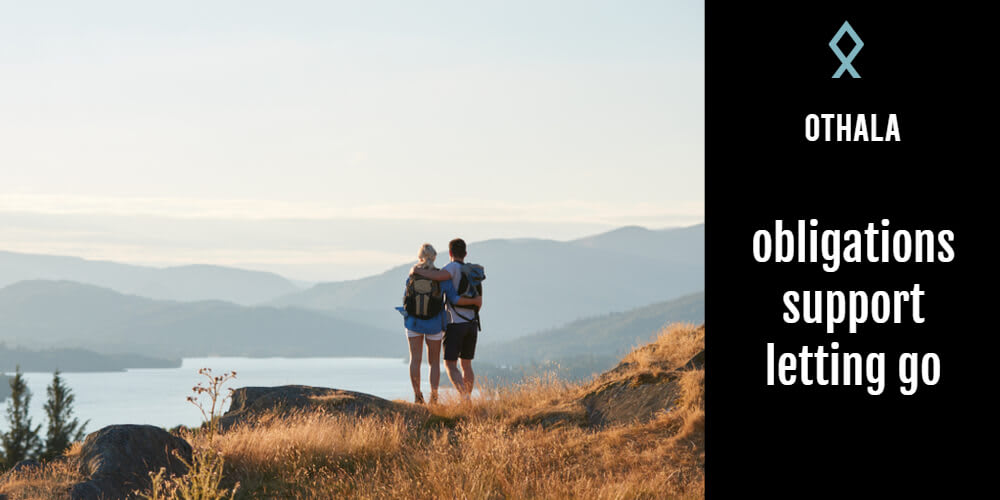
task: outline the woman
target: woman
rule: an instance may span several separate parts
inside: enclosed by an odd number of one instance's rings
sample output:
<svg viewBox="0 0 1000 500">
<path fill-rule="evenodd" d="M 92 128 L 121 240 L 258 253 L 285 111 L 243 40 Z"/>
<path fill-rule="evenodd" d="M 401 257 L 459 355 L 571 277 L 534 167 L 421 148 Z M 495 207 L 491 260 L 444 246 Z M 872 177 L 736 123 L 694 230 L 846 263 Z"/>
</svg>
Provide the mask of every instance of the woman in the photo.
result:
<svg viewBox="0 0 1000 500">
<path fill-rule="evenodd" d="M 437 404 L 440 375 L 440 351 L 445 329 L 447 325 L 447 313 L 443 306 L 438 314 L 428 319 L 421 319 L 404 313 L 405 332 L 409 343 L 410 361 L 409 368 L 415 403 L 423 404 L 424 400 L 420 385 L 420 366 L 423 349 L 423 342 L 427 344 L 431 391 L 430 404 Z M 451 281 L 439 281 L 442 294 L 450 304 L 465 306 L 473 305 L 481 306 L 482 297 L 459 297 Z M 425 243 L 420 247 L 416 269 L 436 270 L 434 263 L 437 253 L 432 245 Z M 412 276 L 407 277 L 407 286 Z"/>
</svg>

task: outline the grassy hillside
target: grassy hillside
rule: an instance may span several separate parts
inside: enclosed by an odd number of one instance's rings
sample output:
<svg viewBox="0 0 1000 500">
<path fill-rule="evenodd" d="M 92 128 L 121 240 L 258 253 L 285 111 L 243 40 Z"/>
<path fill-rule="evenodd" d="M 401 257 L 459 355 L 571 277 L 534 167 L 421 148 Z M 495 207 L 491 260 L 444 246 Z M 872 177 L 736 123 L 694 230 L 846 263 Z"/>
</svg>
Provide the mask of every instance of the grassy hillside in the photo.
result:
<svg viewBox="0 0 1000 500">
<path fill-rule="evenodd" d="M 470 244 L 468 261 L 485 265 L 487 277 L 484 294 L 487 303 L 482 313 L 484 334 L 496 340 L 508 340 L 559 326 L 577 319 L 675 298 L 702 290 L 704 286 L 703 224 L 687 228 L 653 231 L 640 228 L 630 228 L 571 242 L 534 239 L 492 240 Z M 399 321 L 391 309 L 401 300 L 404 284 L 410 265 L 396 267 L 379 275 L 357 280 L 319 284 L 307 290 L 288 295 L 272 303 L 278 306 L 291 306 L 329 311 L 340 317 L 386 329 L 397 329 Z M 439 267 L 447 263 L 446 249 L 440 249 Z"/>
<path fill-rule="evenodd" d="M 319 410 L 267 414 L 218 435 L 181 431 L 198 456 L 224 459 L 221 482 L 214 491 L 237 488 L 236 498 L 583 498 L 606 499 L 637 498 L 704 498 L 704 329 L 678 325 L 664 330 L 654 342 L 629 353 L 615 369 L 587 382 L 570 384 L 551 379 L 537 379 L 512 388 L 486 389 L 471 404 L 449 401 L 423 409 L 398 401 L 399 413 L 358 416 L 337 413 L 339 405 L 317 401 Z M 75 465 L 77 447 L 66 457 L 35 472 L 9 474 L 0 481 L 0 494 L 13 498 L 58 498 L 70 484 L 81 479 Z M 210 477 L 211 467 L 201 466 L 177 483 L 183 487 L 199 477 Z"/>
<path fill-rule="evenodd" d="M 613 313 L 575 321 L 561 327 L 505 342 L 490 342 L 489 334 L 482 336 L 485 342 L 477 348 L 477 372 L 500 384 L 514 383 L 544 373 L 552 373 L 564 380 L 582 380 L 614 367 L 623 355 L 636 346 L 649 342 L 665 325 L 677 322 L 698 324 L 704 322 L 704 293 L 700 292 L 674 300 L 662 302 L 619 313 Z"/>
<path fill-rule="evenodd" d="M 27 280 L 63 280 L 85 283 L 111 289 L 121 293 L 138 295 L 154 299 L 187 301 L 208 300 L 223 300 L 239 304 L 249 305 L 262 302 L 296 291 L 300 288 L 280 275 L 272 273 L 209 265 L 193 265 L 157 268 L 83 259 L 78 257 L 37 255 L 0 251 L 0 287 Z"/>
<path fill-rule="evenodd" d="M 0 289 L 0 340 L 34 348 L 58 346 L 83 348 L 110 354 L 128 352 L 166 357 L 205 356 L 349 356 L 364 355 L 403 356 L 406 351 L 405 343 L 395 334 L 368 326 L 342 320 L 320 312 L 268 307 L 246 307 L 220 301 L 183 302 L 161 301 L 122 294 L 95 286 L 63 281 L 25 281 Z"/>
</svg>

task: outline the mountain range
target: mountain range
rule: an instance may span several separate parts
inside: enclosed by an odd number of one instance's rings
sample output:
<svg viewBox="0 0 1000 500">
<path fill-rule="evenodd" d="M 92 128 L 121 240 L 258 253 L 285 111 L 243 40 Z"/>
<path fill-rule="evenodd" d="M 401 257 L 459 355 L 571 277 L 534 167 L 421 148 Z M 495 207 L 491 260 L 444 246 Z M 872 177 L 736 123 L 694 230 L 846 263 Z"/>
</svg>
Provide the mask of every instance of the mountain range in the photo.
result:
<svg viewBox="0 0 1000 500">
<path fill-rule="evenodd" d="M 704 224 L 685 228 L 661 230 L 627 227 L 592 237 L 566 242 L 538 239 L 490 240 L 469 244 L 466 262 L 484 264 L 487 277 L 484 283 L 484 307 L 481 314 L 484 334 L 495 340 L 511 340 L 525 335 L 559 326 L 579 318 L 626 310 L 704 290 Z M 403 286 L 411 264 L 395 267 L 381 274 L 357 280 L 318 284 L 308 289 L 271 301 L 271 305 L 327 311 L 339 317 L 385 329 L 399 329 L 399 318 L 390 310 L 401 301 Z M 447 263 L 446 250 L 439 249 L 438 267 Z"/>
<path fill-rule="evenodd" d="M 656 303 L 622 312 L 616 312 L 577 320 L 556 328 L 532 334 L 510 341 L 495 343 L 484 343 L 481 347 L 484 359 L 506 365 L 534 362 L 556 361 L 577 355 L 603 355 L 614 361 L 636 346 L 650 342 L 653 336 L 665 326 L 672 323 L 690 323 L 699 324 L 704 321 L 704 292 L 699 292 L 673 300 Z"/>
<path fill-rule="evenodd" d="M 404 356 L 400 316 L 393 308 L 401 302 L 404 282 L 411 264 L 398 266 L 378 275 L 350 281 L 320 283 L 304 290 L 288 279 L 269 273 L 211 266 L 186 266 L 163 269 L 81 259 L 0 252 L 0 342 L 36 349 L 81 348 L 104 354 L 134 353 L 159 358 L 216 355 L 245 356 Z M 666 302 L 704 289 L 704 225 L 658 231 L 630 226 L 578 240 L 498 239 L 470 243 L 467 261 L 485 265 L 482 343 L 519 353 L 517 359 L 545 359 L 541 357 L 602 346 L 573 343 L 572 332 L 582 326 L 564 326 L 581 318 L 592 318 Z M 603 327 L 617 341 L 618 322 L 611 315 Z M 447 263 L 446 248 L 440 248 L 439 267 Z"/>
<path fill-rule="evenodd" d="M 27 280 L 63 280 L 91 284 L 125 293 L 156 299 L 184 301 L 211 300 L 221 300 L 244 305 L 257 304 L 297 291 L 301 288 L 288 279 L 273 273 L 210 265 L 190 265 L 160 268 L 86 259 L 64 256 L 38 255 L 0 251 L 0 287 Z"/>
</svg>

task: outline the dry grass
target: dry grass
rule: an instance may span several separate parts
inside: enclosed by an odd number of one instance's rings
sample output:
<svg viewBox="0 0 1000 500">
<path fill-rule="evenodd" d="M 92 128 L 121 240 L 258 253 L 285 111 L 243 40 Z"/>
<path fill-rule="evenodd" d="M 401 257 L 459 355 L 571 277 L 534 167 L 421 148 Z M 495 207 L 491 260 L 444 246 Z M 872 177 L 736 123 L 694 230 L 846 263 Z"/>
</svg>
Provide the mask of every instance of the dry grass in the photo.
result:
<svg viewBox="0 0 1000 500">
<path fill-rule="evenodd" d="M 224 457 L 223 489 L 240 484 L 235 498 L 380 498 L 451 499 L 568 498 L 606 499 L 661 498 L 704 498 L 704 370 L 690 370 L 675 378 L 677 402 L 645 422 L 595 428 L 583 420 L 563 419 L 564 425 L 542 425 L 538 416 L 586 411 L 580 400 L 596 383 L 570 384 L 551 377 L 539 377 L 512 388 L 483 388 L 482 395 L 469 404 L 450 399 L 429 408 L 431 414 L 424 420 L 378 417 L 353 418 L 318 411 L 262 417 L 254 426 L 240 425 L 218 436 L 207 433 L 185 435 L 196 450 Z M 645 371 L 663 371 L 681 366 L 704 347 L 704 330 L 687 324 L 668 327 L 656 341 L 626 356 L 614 377 L 632 377 Z M 1 483 L 0 492 L 10 491 L 8 483 Z"/>
<path fill-rule="evenodd" d="M 63 459 L 43 464 L 39 467 L 5 474 L 0 479 L 0 494 L 11 500 L 48 499 L 69 499 L 68 488 L 73 484 L 83 480 L 77 469 L 78 465 L 75 457 L 69 456 Z"/>
<path fill-rule="evenodd" d="M 680 396 L 676 406 L 645 423 L 598 429 L 581 425 L 545 426 L 524 424 L 530 417 L 559 410 L 584 411 L 578 400 L 589 384 L 570 384 L 550 376 L 536 378 L 510 388 L 481 388 L 481 396 L 469 404 L 450 399 L 430 408 L 431 416 L 422 423 L 377 417 L 349 418 L 316 412 L 266 417 L 253 427 L 241 426 L 218 437 L 192 437 L 195 448 L 211 448 L 225 455 L 227 483 L 241 482 L 237 498 L 460 498 L 483 499 L 518 498 L 702 498 L 704 494 L 704 370 L 686 371 L 677 381 Z M 675 325 L 665 330 L 654 343 L 626 356 L 628 374 L 679 367 L 704 348 L 704 330 L 690 325 Z"/>
<path fill-rule="evenodd" d="M 254 425 L 240 425 L 220 435 L 204 434 L 186 437 L 196 449 L 210 449 L 222 454 L 225 460 L 226 486 L 239 482 L 240 489 L 264 496 L 280 492 L 284 495 L 305 496 L 317 486 L 316 480 L 335 474 L 349 473 L 365 463 L 377 463 L 386 457 L 404 453 L 404 443 L 413 430 L 407 428 L 403 418 L 377 418 L 355 419 L 318 412 L 301 412 L 290 415 L 269 415 L 257 420 Z"/>
<path fill-rule="evenodd" d="M 432 412 L 431 422 L 477 419 L 500 420 L 513 424 L 531 419 L 532 417 L 562 408 L 572 407 L 581 393 L 581 386 L 560 379 L 553 373 L 547 373 L 542 375 L 528 378 L 518 384 L 501 386 L 493 385 L 487 380 L 477 381 L 479 394 L 472 403 L 461 403 L 456 393 L 449 393 L 440 405 L 428 407 Z"/>
<path fill-rule="evenodd" d="M 653 342 L 645 346 L 638 346 L 623 358 L 622 363 L 627 364 L 632 364 L 636 370 L 654 371 L 663 370 L 672 370 L 680 367 L 705 347 L 704 327 L 696 327 L 690 324 L 677 323 L 664 328 Z"/>
</svg>

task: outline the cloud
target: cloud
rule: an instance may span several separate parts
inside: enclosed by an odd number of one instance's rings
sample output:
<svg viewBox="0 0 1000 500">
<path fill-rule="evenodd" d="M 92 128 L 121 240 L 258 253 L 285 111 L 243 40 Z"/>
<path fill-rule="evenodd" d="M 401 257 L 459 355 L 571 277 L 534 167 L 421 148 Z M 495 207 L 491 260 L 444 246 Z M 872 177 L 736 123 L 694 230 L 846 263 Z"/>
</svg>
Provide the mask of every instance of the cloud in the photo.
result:
<svg viewBox="0 0 1000 500">
<path fill-rule="evenodd" d="M 313 220 L 397 220 L 426 219 L 430 213 L 434 220 L 445 222 L 492 222 L 567 223 L 620 225 L 635 224 L 662 226 L 689 224 L 703 220 L 703 204 L 699 202 L 675 202 L 670 204 L 634 203 L 629 204 L 573 200 L 545 202 L 514 203 L 492 200 L 464 199 L 445 202 L 441 201 L 344 205 L 330 202 L 291 201 L 244 199 L 203 199 L 168 197 L 107 197 L 41 194 L 8 193 L 0 195 L 0 212 L 60 215 L 99 215 L 146 216 L 191 219 L 275 220 L 288 219 Z"/>
</svg>

